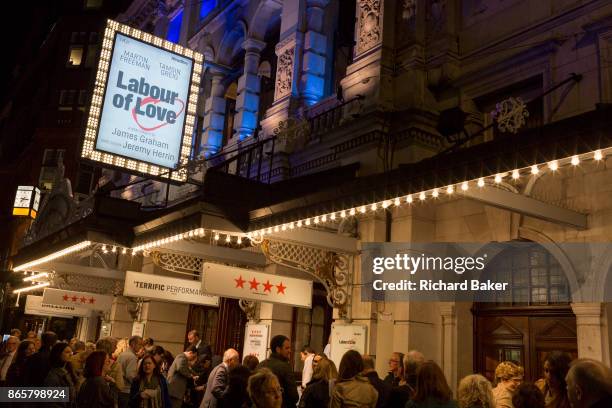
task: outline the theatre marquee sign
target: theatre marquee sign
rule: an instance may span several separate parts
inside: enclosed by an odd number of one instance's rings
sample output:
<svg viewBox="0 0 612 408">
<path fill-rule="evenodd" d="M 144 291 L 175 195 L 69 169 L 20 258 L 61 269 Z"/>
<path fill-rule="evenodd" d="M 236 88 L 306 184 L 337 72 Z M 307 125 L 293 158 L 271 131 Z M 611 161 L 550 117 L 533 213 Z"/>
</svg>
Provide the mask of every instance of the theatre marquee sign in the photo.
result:
<svg viewBox="0 0 612 408">
<path fill-rule="evenodd" d="M 83 158 L 137 173 L 185 182 L 186 172 L 183 167 L 189 158 L 195 121 L 196 104 L 202 66 L 202 55 L 186 48 L 125 25 L 109 20 L 105 32 L 82 151 Z"/>
</svg>

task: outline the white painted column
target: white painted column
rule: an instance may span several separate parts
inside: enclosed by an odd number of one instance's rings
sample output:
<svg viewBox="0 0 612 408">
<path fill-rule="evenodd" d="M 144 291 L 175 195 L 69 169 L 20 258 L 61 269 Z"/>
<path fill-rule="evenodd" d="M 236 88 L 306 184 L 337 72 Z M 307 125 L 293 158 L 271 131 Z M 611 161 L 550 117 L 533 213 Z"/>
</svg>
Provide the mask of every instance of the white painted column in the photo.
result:
<svg viewBox="0 0 612 408">
<path fill-rule="evenodd" d="M 444 302 L 439 304 L 442 321 L 442 369 L 449 384 L 454 393 L 456 392 L 457 384 L 457 320 L 454 303 Z"/>
<path fill-rule="evenodd" d="M 260 92 L 260 79 L 258 75 L 258 71 L 260 59 L 260 53 L 265 47 L 267 43 L 252 38 L 248 38 L 243 42 L 242 47 L 246 50 L 243 75 L 239 78 L 238 83 L 236 106 L 236 112 L 234 129 L 239 141 L 253 135 L 258 125 L 259 94 Z"/>
<path fill-rule="evenodd" d="M 210 97 L 206 99 L 204 107 L 204 116 L 202 130 L 202 136 L 200 150 L 205 156 L 209 156 L 219 152 L 222 146 L 226 104 L 224 93 L 225 90 L 222 83 L 223 78 L 223 74 L 214 70 L 210 72 L 213 75 L 212 80 Z"/>
<path fill-rule="evenodd" d="M 578 358 L 591 358 L 609 364 L 609 359 L 608 352 L 604 349 L 608 347 L 606 339 L 607 337 L 604 332 L 605 328 L 602 317 L 603 313 L 602 303 L 596 302 L 591 303 L 572 303 L 571 307 L 576 316 L 577 332 L 578 354 Z"/>
</svg>

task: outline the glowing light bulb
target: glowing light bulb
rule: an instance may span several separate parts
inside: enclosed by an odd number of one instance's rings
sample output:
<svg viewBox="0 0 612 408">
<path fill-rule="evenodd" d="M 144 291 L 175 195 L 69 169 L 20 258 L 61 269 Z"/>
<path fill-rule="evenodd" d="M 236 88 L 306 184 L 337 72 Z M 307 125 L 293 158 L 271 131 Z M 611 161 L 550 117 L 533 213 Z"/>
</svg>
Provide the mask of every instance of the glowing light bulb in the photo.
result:
<svg viewBox="0 0 612 408">
<path fill-rule="evenodd" d="M 572 156 L 571 160 L 571 164 L 575 166 L 577 166 L 580 162 L 580 160 L 578 156 L 577 155 L 573 155 L 575 156 Z"/>
<path fill-rule="evenodd" d="M 285 225 L 284 223 L 281 228 L 282 231 L 286 231 L 287 227 L 286 223 Z"/>
<path fill-rule="evenodd" d="M 344 210 L 343 209 L 340 213 L 340 217 L 343 218 L 347 217 L 346 216 L 346 211 Z"/>
<path fill-rule="evenodd" d="M 242 244 L 242 239 L 243 238 L 239 237 L 237 239 L 237 244 L 240 244 L 238 245 Z"/>
<path fill-rule="evenodd" d="M 390 206 L 390 202 L 386 200 L 384 201 L 383 201 L 382 205 L 383 209 L 385 209 L 389 207 Z"/>
<path fill-rule="evenodd" d="M 396 206 L 400 206 L 401 204 L 400 198 L 398 197 L 399 198 L 395 198 L 394 201 L 394 205 Z"/>
<path fill-rule="evenodd" d="M 349 212 L 350 215 L 353 216 L 354 216 L 356 212 L 355 209 L 356 208 L 351 208 Z"/>
<path fill-rule="evenodd" d="M 319 218 L 320 217 L 316 216 L 314 218 L 314 224 L 318 224 L 319 222 Z"/>
<path fill-rule="evenodd" d="M 279 226 L 278 225 L 274 227 L 274 232 L 279 232 Z"/>
<path fill-rule="evenodd" d="M 227 235 L 225 241 L 228 243 L 232 242 L 231 241 L 230 235 Z"/>
<path fill-rule="evenodd" d="M 419 199 L 422 201 L 424 201 L 426 198 L 426 196 L 424 192 L 421 192 L 419 195 Z"/>
<path fill-rule="evenodd" d="M 406 198 L 406 202 L 410 204 L 411 203 L 413 202 L 413 198 L 412 195 L 408 195 Z"/>
<path fill-rule="evenodd" d="M 449 185 L 446 190 L 446 193 L 449 195 L 453 194 L 454 190 L 454 187 L 450 185 Z"/>
<path fill-rule="evenodd" d="M 373 203 L 371 206 L 371 210 L 374 211 L 376 211 L 377 207 L 376 203 Z"/>
<path fill-rule="evenodd" d="M 321 216 L 321 222 L 327 222 L 327 215 L 325 214 Z"/>
<path fill-rule="evenodd" d="M 123 254 L 125 255 L 127 253 L 127 249 L 125 248 L 123 248 L 122 253 Z"/>
<path fill-rule="evenodd" d="M 494 180 L 496 184 L 497 182 L 497 184 L 501 183 L 502 179 L 502 175 L 500 174 L 496 174 Z"/>
<path fill-rule="evenodd" d="M 598 161 L 602 160 L 603 156 L 601 150 L 600 151 L 599 149 L 594 152 L 594 160 Z"/>
<path fill-rule="evenodd" d="M 294 222 L 291 222 L 289 225 L 289 229 L 293 230 L 295 227 Z"/>
<path fill-rule="evenodd" d="M 435 188 L 432 193 L 432 195 L 435 199 L 436 198 L 439 196 L 439 190 L 436 188 Z"/>
<path fill-rule="evenodd" d="M 516 180 L 520 177 L 519 171 L 516 169 L 512 171 L 512 177 L 515 181 Z"/>
<path fill-rule="evenodd" d="M 215 241 L 218 241 L 219 239 L 220 238 L 218 233 L 215 233 L 214 238 Z"/>
<path fill-rule="evenodd" d="M 298 220 L 297 223 L 297 227 L 300 228 L 302 227 L 302 220 Z"/>
<path fill-rule="evenodd" d="M 556 160 L 554 160 L 548 163 L 548 168 L 549 166 L 550 170 L 554 172 L 554 171 L 558 170 L 558 161 Z"/>
<path fill-rule="evenodd" d="M 363 214 L 367 211 L 366 210 L 365 206 L 361 206 L 359 211 Z"/>
<path fill-rule="evenodd" d="M 535 175 L 539 173 L 539 169 L 537 165 L 532 165 L 531 168 L 531 172 L 534 176 Z"/>
<path fill-rule="evenodd" d="M 117 249 L 116 246 L 113 246 L 111 251 L 114 253 L 116 253 Z"/>
<path fill-rule="evenodd" d="M 332 220 L 335 220 L 336 219 L 336 215 L 337 214 L 333 213 L 330 215 L 330 219 Z"/>
<path fill-rule="evenodd" d="M 463 191 L 467 191 L 469 187 L 468 183 L 469 182 L 465 181 L 461 184 L 461 188 Z"/>
<path fill-rule="evenodd" d="M 309 226 L 311 223 L 310 219 L 306 219 L 305 224 L 307 226 Z"/>
</svg>

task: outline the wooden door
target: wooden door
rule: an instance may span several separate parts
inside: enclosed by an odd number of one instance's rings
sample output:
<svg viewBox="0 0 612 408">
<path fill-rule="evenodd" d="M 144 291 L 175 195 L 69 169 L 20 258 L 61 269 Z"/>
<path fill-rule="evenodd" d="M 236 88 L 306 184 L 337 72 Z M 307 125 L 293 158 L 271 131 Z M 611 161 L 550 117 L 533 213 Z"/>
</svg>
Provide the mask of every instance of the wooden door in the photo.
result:
<svg viewBox="0 0 612 408">
<path fill-rule="evenodd" d="M 576 318 L 568 307 L 512 308 L 479 308 L 476 303 L 474 310 L 475 318 L 475 340 L 474 344 L 475 352 L 474 371 L 484 374 L 489 380 L 493 381 L 495 368 L 501 361 L 513 361 L 525 367 L 525 380 L 534 381 L 543 377 L 543 363 L 546 356 L 550 351 L 558 350 L 567 352 L 573 357 L 577 357 Z"/>
</svg>

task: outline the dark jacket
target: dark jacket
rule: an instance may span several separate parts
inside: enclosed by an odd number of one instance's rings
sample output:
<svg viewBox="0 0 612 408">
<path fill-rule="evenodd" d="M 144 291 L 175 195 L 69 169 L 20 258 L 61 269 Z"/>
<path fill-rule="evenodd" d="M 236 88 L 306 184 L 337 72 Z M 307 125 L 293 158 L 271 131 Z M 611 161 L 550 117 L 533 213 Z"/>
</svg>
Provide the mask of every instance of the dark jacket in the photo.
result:
<svg viewBox="0 0 612 408">
<path fill-rule="evenodd" d="M 399 377 L 395 377 L 393 373 L 394 372 L 389 372 L 385 378 L 384 377 L 384 382 L 392 386 L 399 386 L 399 383 L 401 378 Z"/>
<path fill-rule="evenodd" d="M 228 376 L 228 386 L 225 394 L 218 404 L 218 407 L 227 408 L 247 408 L 252 406 L 252 404 L 247 391 L 248 379 L 251 374 L 250 370 L 246 366 L 239 365 L 229 371 Z"/>
<path fill-rule="evenodd" d="M 593 405 L 592 404 L 591 408 L 607 408 L 612 407 L 612 395 L 608 395 L 608 396 L 603 398 Z"/>
<path fill-rule="evenodd" d="M 283 389 L 282 406 L 288 408 L 294 408 L 299 399 L 297 388 L 292 369 L 287 359 L 276 353 L 272 353 L 269 358 L 261 362 L 258 366 L 258 368 L 264 367 L 270 369 L 278 378 L 280 385 Z"/>
<path fill-rule="evenodd" d="M 140 408 L 141 404 L 140 387 L 140 380 L 137 376 L 132 382 L 130 390 L 130 395 L 128 405 L 128 407 L 133 408 Z M 171 400 L 169 395 L 167 381 L 162 375 L 158 375 L 157 377 L 159 381 L 161 390 L 162 408 L 171 408 L 172 406 Z"/>
<path fill-rule="evenodd" d="M 44 387 L 67 387 L 69 391 L 69 402 L 49 402 L 44 405 L 51 407 L 67 408 L 76 406 L 76 388 L 71 376 L 65 368 L 59 367 L 55 367 L 50 370 L 44 382 Z"/>
<path fill-rule="evenodd" d="M 404 408 L 406 404 L 410 399 L 413 392 L 413 388 L 406 384 L 404 385 L 396 386 L 392 387 L 390 392 L 387 406 L 390 408 Z"/>
<path fill-rule="evenodd" d="M 13 362 L 7 371 L 6 382 L 5 386 L 12 387 L 19 387 L 26 386 L 26 378 L 27 362 L 27 358 L 20 362 L 21 363 Z"/>
<path fill-rule="evenodd" d="M 438 401 L 432 398 L 429 398 L 424 401 L 420 402 L 416 402 L 411 400 L 406 403 L 405 408 L 458 408 L 458 403 L 454 400 L 450 400 L 446 403 Z"/>
<path fill-rule="evenodd" d="M 114 408 L 116 402 L 118 397 L 119 390 L 114 383 L 107 383 L 102 376 L 95 376 L 87 379 L 80 387 L 77 398 L 77 408 Z"/>
<path fill-rule="evenodd" d="M 387 407 L 391 393 L 392 388 L 390 384 L 384 382 L 378 375 L 376 371 L 371 371 L 364 375 L 367 378 L 378 393 L 378 398 L 377 402 L 376 407 L 379 408 Z"/>
<path fill-rule="evenodd" d="M 26 386 L 33 386 L 42 387 L 47 375 L 51 368 L 50 363 L 50 350 L 41 348 L 40 351 L 34 354 L 27 359 L 26 367 L 25 382 Z"/>
<path fill-rule="evenodd" d="M 329 381 L 324 379 L 312 379 L 307 385 L 302 394 L 299 405 L 300 408 L 320 408 L 329 406 L 330 398 Z"/>
<path fill-rule="evenodd" d="M 228 369 L 223 362 L 212 370 L 209 376 L 204 396 L 201 403 L 200 408 L 215 408 L 218 406 L 218 402 L 225 396 L 228 388 Z"/>
</svg>

